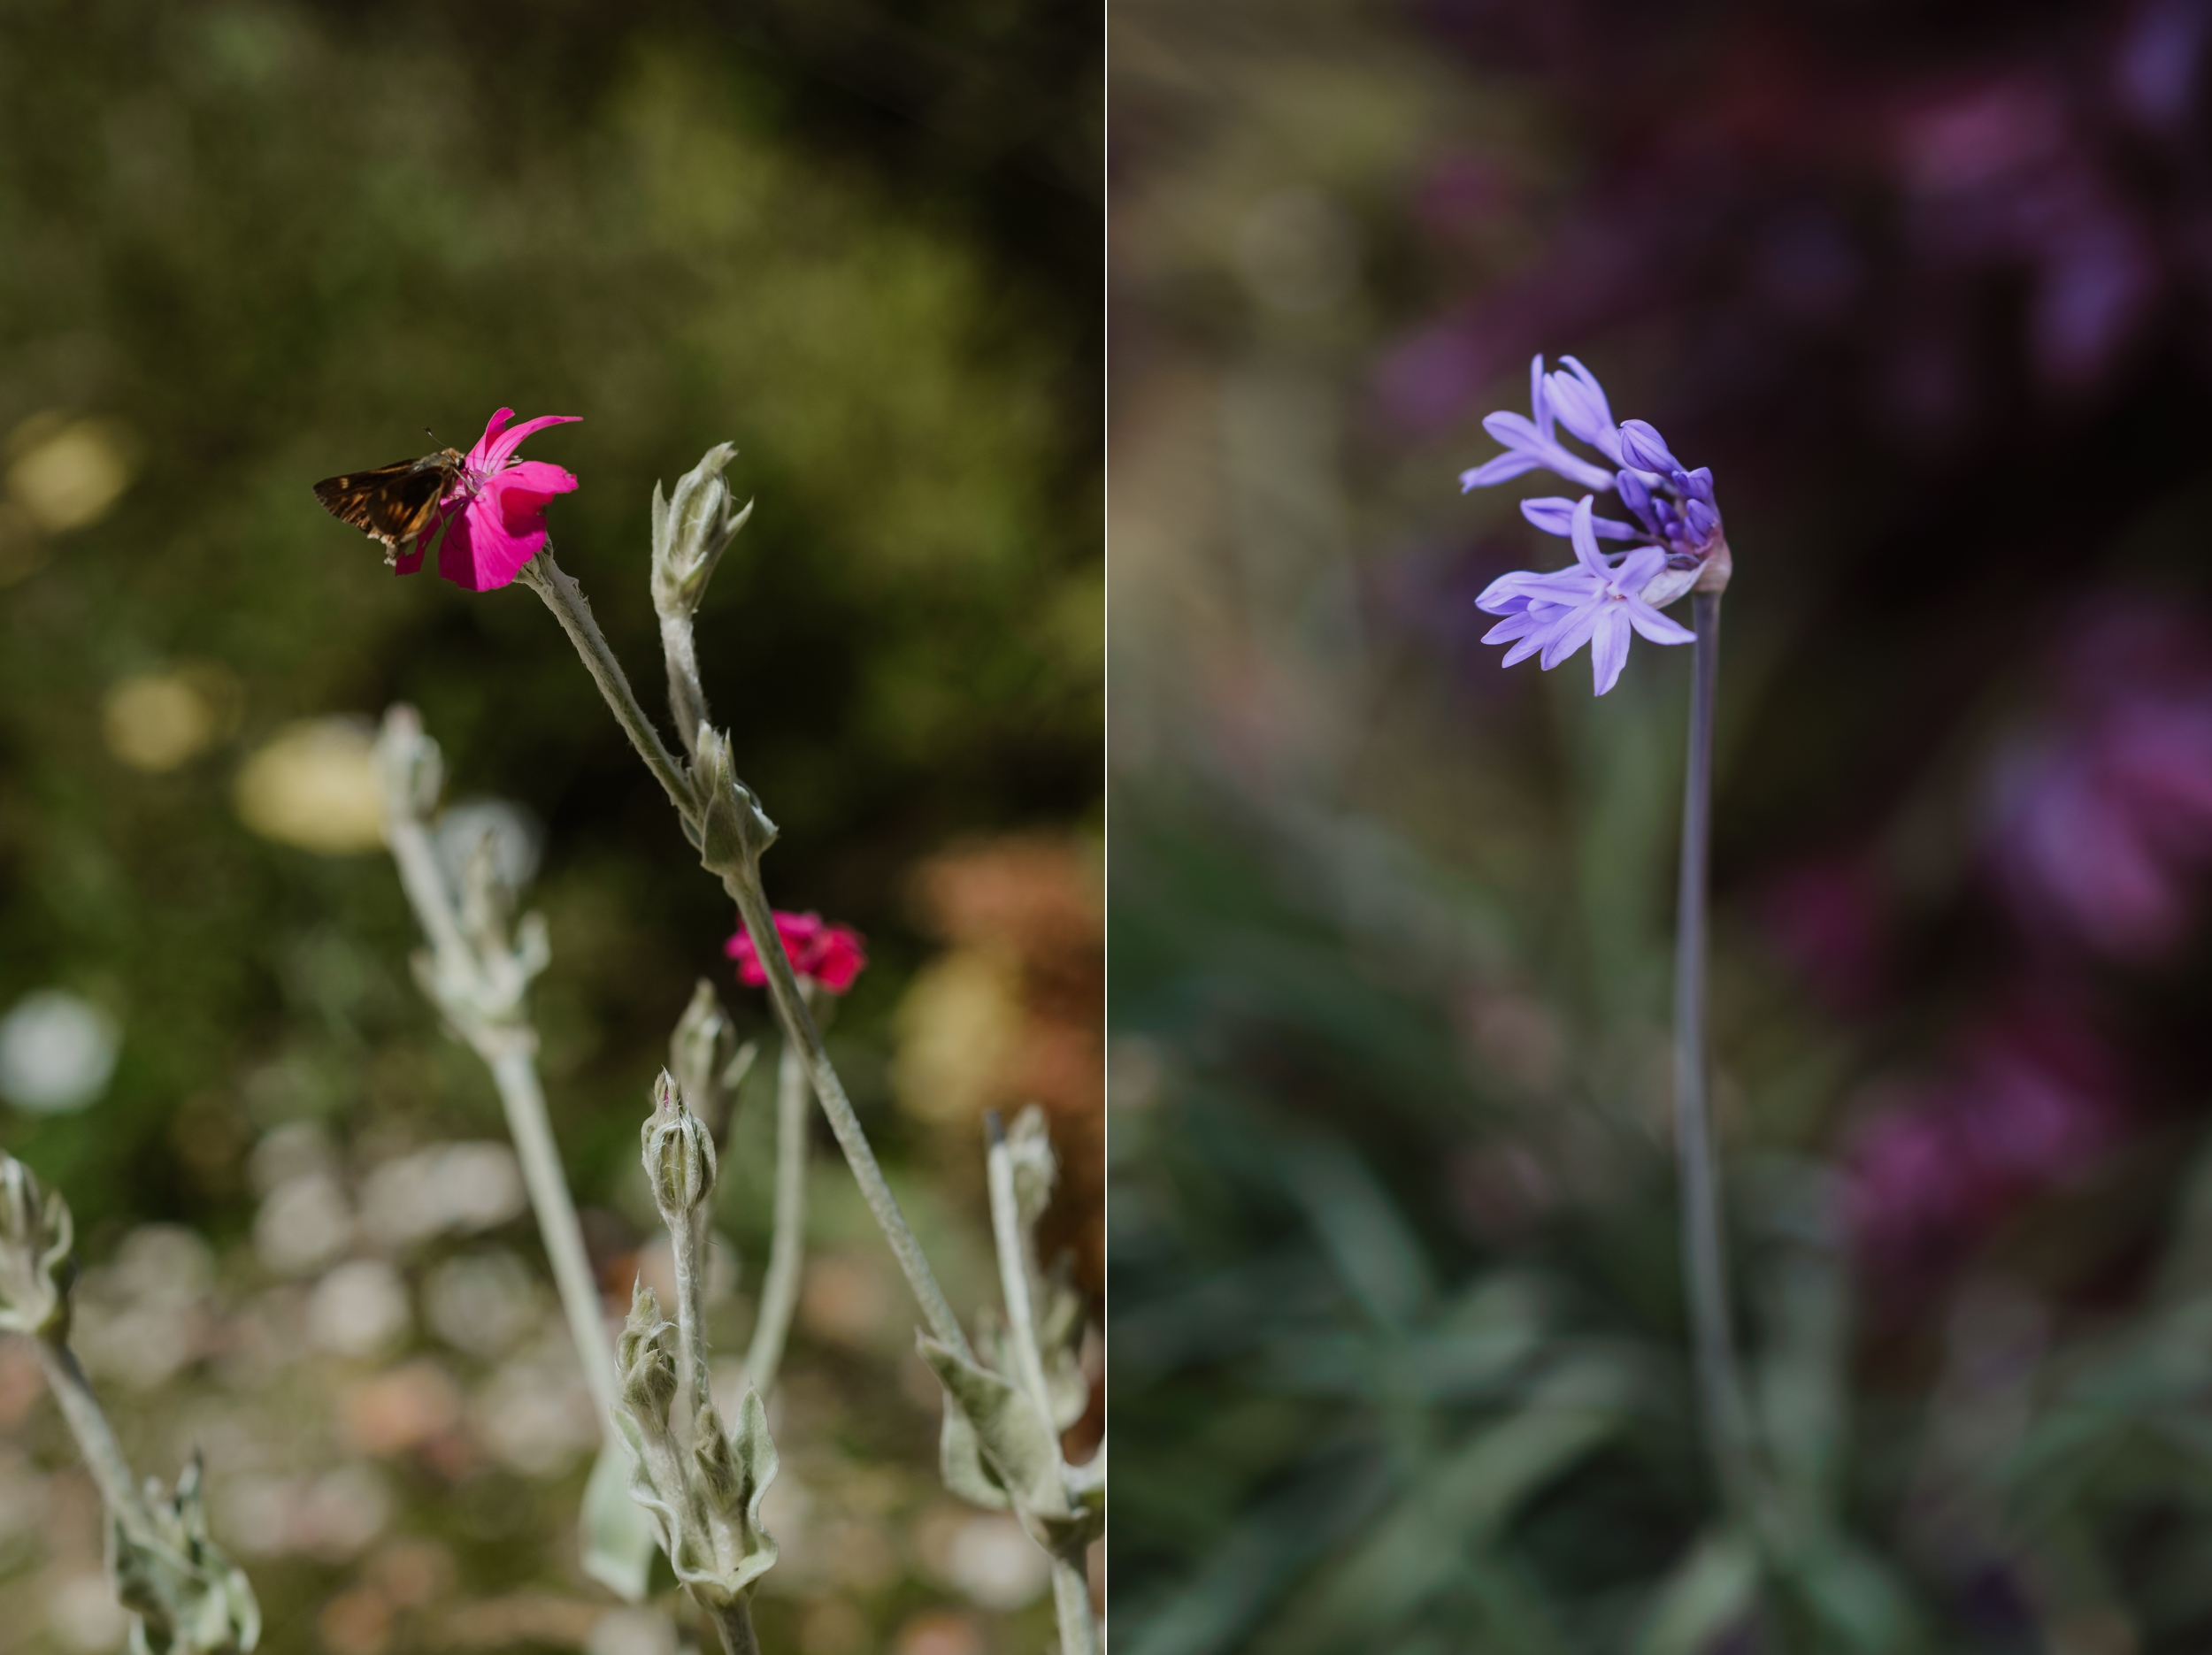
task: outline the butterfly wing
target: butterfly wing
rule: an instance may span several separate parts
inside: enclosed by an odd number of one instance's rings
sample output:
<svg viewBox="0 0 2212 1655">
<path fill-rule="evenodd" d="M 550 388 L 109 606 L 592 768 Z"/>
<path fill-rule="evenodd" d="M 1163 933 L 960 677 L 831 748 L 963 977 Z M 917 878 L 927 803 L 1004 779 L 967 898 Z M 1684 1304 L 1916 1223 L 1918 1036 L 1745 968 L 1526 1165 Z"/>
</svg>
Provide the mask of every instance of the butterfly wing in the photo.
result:
<svg viewBox="0 0 2212 1655">
<path fill-rule="evenodd" d="M 437 505 L 462 461 L 457 451 L 447 450 L 434 455 L 326 479 L 313 485 L 316 497 L 327 511 L 394 550 L 419 537 L 434 521 Z"/>
</svg>

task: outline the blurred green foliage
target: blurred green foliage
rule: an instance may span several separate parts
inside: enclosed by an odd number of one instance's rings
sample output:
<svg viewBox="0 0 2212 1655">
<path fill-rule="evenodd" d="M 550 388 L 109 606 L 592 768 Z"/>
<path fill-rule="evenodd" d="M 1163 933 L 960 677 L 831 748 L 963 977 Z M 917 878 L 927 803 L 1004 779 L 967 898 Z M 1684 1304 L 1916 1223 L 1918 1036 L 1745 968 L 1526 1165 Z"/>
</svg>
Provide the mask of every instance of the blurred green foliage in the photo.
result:
<svg viewBox="0 0 2212 1655">
<path fill-rule="evenodd" d="M 456 793 L 512 796 L 549 821 L 557 963 L 549 990 L 584 1093 L 633 1069 L 728 928 L 549 617 L 519 591 L 471 597 L 427 578 L 392 580 L 370 544 L 321 517 L 306 485 L 328 473 L 472 438 L 493 407 L 581 414 L 586 423 L 533 448 L 584 479 L 553 517 L 556 541 L 642 685 L 657 677 L 644 578 L 646 495 L 720 437 L 741 444 L 733 480 L 760 504 L 701 617 L 709 692 L 785 834 L 770 874 L 781 900 L 863 923 L 886 964 L 862 991 L 860 1028 L 891 996 L 904 957 L 897 870 L 956 833 L 1081 815 L 1095 793 L 1101 608 L 1089 310 L 1051 249 L 1010 255 L 991 224 L 993 172 L 928 199 L 861 142 L 822 139 L 805 64 L 748 47 L 702 11 L 399 10 L 378 20 L 301 6 L 12 8 L 0 42 L 8 130 L 0 180 L 0 428 L 51 410 L 120 422 L 138 472 L 111 516 L 39 548 L 47 562 L 2 593 L 0 1000 L 48 981 L 87 987 L 124 1018 L 124 1070 L 99 1112 L 12 1135 L 88 1214 L 176 1203 L 159 1132 L 179 1102 L 300 1041 L 365 1048 L 423 1014 L 389 979 L 406 931 L 388 872 L 375 858 L 327 864 L 242 834 L 225 800 L 234 757 L 288 718 L 414 701 L 450 755 Z M 217 662 L 243 686 L 243 721 L 231 742 L 170 777 L 134 774 L 102 754 L 100 698 L 119 678 L 180 661 Z M 1025 183 L 1044 229 L 1085 211 L 1078 172 Z M 281 1107 L 342 1111 L 360 1098 L 361 1070 L 328 1065 L 332 1094 Z"/>
</svg>

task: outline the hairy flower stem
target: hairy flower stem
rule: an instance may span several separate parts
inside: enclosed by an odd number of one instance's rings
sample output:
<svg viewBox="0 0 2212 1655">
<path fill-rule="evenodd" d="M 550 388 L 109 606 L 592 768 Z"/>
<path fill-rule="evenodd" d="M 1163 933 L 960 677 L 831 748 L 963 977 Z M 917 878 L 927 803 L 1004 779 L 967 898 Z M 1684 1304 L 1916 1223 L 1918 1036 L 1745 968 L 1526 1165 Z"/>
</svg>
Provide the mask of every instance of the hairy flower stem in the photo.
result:
<svg viewBox="0 0 2212 1655">
<path fill-rule="evenodd" d="M 1052 1562 L 1052 1582 L 1062 1655 L 1098 1655 L 1101 1648 L 1098 1621 L 1093 1608 L 1087 1572 L 1081 1557 L 1055 1557 Z"/>
<path fill-rule="evenodd" d="M 1679 877 L 1674 1006 L 1675 1117 L 1680 1191 L 1683 1265 L 1689 1301 L 1703 1429 L 1723 1497 L 1740 1516 L 1750 1516 L 1755 1496 L 1748 1413 L 1733 1345 L 1717 1166 L 1710 1124 L 1707 1015 L 1707 935 L 1710 802 L 1720 613 L 1720 594 L 1699 591 L 1693 599 L 1695 640 Z"/>
<path fill-rule="evenodd" d="M 152 1534 L 154 1528 L 137 1483 L 121 1452 L 109 1423 L 72 1349 L 63 1341 L 40 1337 L 34 1340 L 48 1382 L 111 1517 L 136 1536 Z"/>
<path fill-rule="evenodd" d="M 708 718 L 708 709 L 701 690 L 693 625 L 688 616 L 663 616 L 660 629 L 671 699 L 671 716 L 687 752 L 691 750 L 698 729 Z"/>
<path fill-rule="evenodd" d="M 741 859 L 719 871 L 765 972 L 771 997 L 787 1040 L 798 1047 L 807 1077 L 871 1208 L 935 1338 L 966 1357 L 973 1354 L 964 1333 L 884 1176 L 834 1069 L 784 949 L 756 864 Z"/>
<path fill-rule="evenodd" d="M 750 1618 L 748 1602 L 741 1600 L 710 1613 L 726 1655 L 759 1655 L 759 1645 Z"/>
<path fill-rule="evenodd" d="M 750 1382 L 766 1396 L 776 1375 L 797 1301 L 804 1252 L 807 1190 L 807 1134 L 809 1092 L 803 1055 L 795 1041 L 786 1038 L 779 1061 L 777 1100 L 778 1141 L 774 1226 L 770 1258 L 763 1283 L 758 1315 L 745 1360 Z"/>
<path fill-rule="evenodd" d="M 1020 1222 L 1014 1182 L 1013 1159 L 996 1112 L 986 1115 L 988 1141 L 987 1173 L 989 1203 L 1005 1311 L 1020 1379 L 1042 1419 L 1051 1420 L 1055 1414 L 1036 1336 L 1030 1284 L 1034 1263 Z"/>
<path fill-rule="evenodd" d="M 755 862 L 741 854 L 710 868 L 737 906 L 768 978 L 771 999 L 786 1038 L 800 1048 L 808 1079 L 872 1210 L 935 1337 L 964 1355 L 972 1354 L 967 1339 L 888 1186 L 803 1000 L 773 921 Z M 660 783 L 688 829 L 695 831 L 703 806 L 684 770 L 659 739 L 575 581 L 557 567 L 549 542 L 518 578 L 538 594 L 559 621 L 641 757 Z"/>
<path fill-rule="evenodd" d="M 989 1144 L 987 1164 L 989 1204 L 1010 1337 L 1020 1378 L 1040 1415 L 1049 1422 L 1055 1413 L 1036 1335 L 1031 1287 L 1034 1265 L 1028 1237 L 1020 1221 L 1014 1181 L 1013 1160 L 996 1113 L 986 1116 Z M 1099 1637 L 1082 1552 L 1077 1547 L 1067 1553 L 1052 1553 L 1052 1582 L 1063 1655 L 1097 1655 Z"/>
<path fill-rule="evenodd" d="M 677 760 L 669 753 L 630 686 L 619 662 L 600 630 L 576 581 L 557 567 L 549 538 L 541 551 L 520 571 L 518 580 L 537 593 L 562 625 L 622 728 L 680 814 L 690 813 L 692 789 Z"/>
<path fill-rule="evenodd" d="M 549 1260 L 604 1439 L 615 1441 L 612 1413 L 618 1391 L 611 1344 L 577 1214 L 552 1134 L 533 1053 L 518 1043 L 488 1059 Z"/>
<path fill-rule="evenodd" d="M 465 1015 L 465 1007 L 441 1006 L 490 1070 L 500 1099 L 549 1262 L 605 1441 L 617 1440 L 611 1414 L 618 1394 L 611 1342 L 570 1190 L 554 1139 L 534 1060 L 535 1033 L 519 1019 L 483 1026 Z M 457 962 L 474 960 L 429 833 L 410 803 L 397 793 L 388 798 L 386 836 L 411 906 L 436 958 Z"/>
</svg>

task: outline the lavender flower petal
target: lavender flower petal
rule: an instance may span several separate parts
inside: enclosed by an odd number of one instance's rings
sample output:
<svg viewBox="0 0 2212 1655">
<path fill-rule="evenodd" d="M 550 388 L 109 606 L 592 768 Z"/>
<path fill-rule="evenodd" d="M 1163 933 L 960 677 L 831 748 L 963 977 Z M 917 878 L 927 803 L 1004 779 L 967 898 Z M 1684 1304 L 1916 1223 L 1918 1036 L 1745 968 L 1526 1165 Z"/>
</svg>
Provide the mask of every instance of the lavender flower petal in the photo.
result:
<svg viewBox="0 0 2212 1655">
<path fill-rule="evenodd" d="M 1548 671 L 1587 642 L 1608 603 L 1600 598 L 1571 611 L 1555 625 L 1543 648 L 1540 663 L 1543 670 Z"/>
<path fill-rule="evenodd" d="M 1532 417 L 1539 433 L 1548 441 L 1555 441 L 1555 418 L 1544 389 L 1545 374 L 1542 356 L 1540 352 L 1531 359 L 1531 397 Z"/>
<path fill-rule="evenodd" d="M 1630 644 L 1630 626 L 1622 604 L 1605 604 L 1597 617 L 1592 637 L 1592 661 L 1595 694 L 1602 696 L 1616 685 L 1627 659 Z"/>
<path fill-rule="evenodd" d="M 1694 632 L 1662 614 L 1640 597 L 1631 596 L 1621 607 L 1629 624 L 1640 634 L 1655 644 L 1677 645 L 1695 642 Z"/>
<path fill-rule="evenodd" d="M 1612 419 L 1609 401 L 1597 378 L 1575 357 L 1562 357 L 1563 370 L 1553 372 L 1547 379 L 1547 392 L 1558 421 L 1575 437 L 1598 448 L 1617 465 L 1623 464 L 1619 433 Z"/>
<path fill-rule="evenodd" d="M 1563 537 L 1570 535 L 1574 502 L 1563 497 L 1547 497 L 1521 502 L 1521 510 L 1525 518 L 1542 532 Z M 1635 525 L 1609 518 L 1594 517 L 1593 527 L 1596 535 L 1603 539 L 1624 540 L 1635 538 L 1639 532 Z"/>
<path fill-rule="evenodd" d="M 1539 469 L 1540 462 L 1525 453 L 1509 450 L 1482 465 L 1462 471 L 1459 479 L 1463 493 L 1509 480 L 1532 470 Z"/>
</svg>

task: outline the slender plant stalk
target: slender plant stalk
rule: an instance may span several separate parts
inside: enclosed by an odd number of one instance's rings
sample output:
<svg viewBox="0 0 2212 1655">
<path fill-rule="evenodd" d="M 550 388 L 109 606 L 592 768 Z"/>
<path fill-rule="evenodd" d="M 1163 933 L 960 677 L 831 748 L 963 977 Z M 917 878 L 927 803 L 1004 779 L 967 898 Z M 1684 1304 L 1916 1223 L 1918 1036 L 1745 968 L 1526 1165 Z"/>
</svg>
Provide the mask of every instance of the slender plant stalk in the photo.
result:
<svg viewBox="0 0 2212 1655">
<path fill-rule="evenodd" d="M 726 1655 L 759 1655 L 759 1644 L 750 1619 L 749 1603 L 740 1600 L 713 1613 L 712 1616 Z"/>
<path fill-rule="evenodd" d="M 986 1115 L 989 1145 L 987 1161 L 988 1195 L 1004 1304 L 1018 1374 L 1041 1416 L 1049 1422 L 1055 1415 L 1036 1336 L 1030 1282 L 1033 1261 L 1018 1214 L 1011 1156 L 996 1112 Z"/>
<path fill-rule="evenodd" d="M 612 1346 L 574 1205 L 552 1133 L 534 1060 L 535 1036 L 525 1022 L 472 1031 L 471 1043 L 489 1069 L 501 1100 L 542 1242 L 605 1442 L 617 1440 L 611 1413 L 617 1392 Z M 436 957 L 473 959 L 427 831 L 418 817 L 393 808 L 386 834 L 408 897 Z"/>
<path fill-rule="evenodd" d="M 73 1351 L 65 1343 L 41 1336 L 34 1340 L 48 1382 L 109 1512 L 137 1537 L 152 1534 L 153 1525 L 138 1483 L 121 1452 L 109 1423 Z"/>
<path fill-rule="evenodd" d="M 998 1116 L 995 1111 L 985 1117 L 989 1145 L 987 1168 L 990 1211 L 1010 1337 L 1019 1376 L 1041 1417 L 1049 1424 L 1055 1417 L 1035 1329 L 1030 1280 L 1035 1266 L 1029 1237 L 1021 1223 L 1014 1184 L 1013 1161 Z M 1081 1549 L 1051 1552 L 1052 1582 L 1063 1655 L 1097 1655 L 1100 1634 L 1091 1599 L 1088 1575 Z"/>
<path fill-rule="evenodd" d="M 688 616 L 663 616 L 659 624 L 671 699 L 671 716 L 687 753 L 691 752 L 700 725 L 707 721 L 708 710 L 699 686 L 694 629 Z"/>
<path fill-rule="evenodd" d="M 1734 1349 L 1726 1276 L 1725 1251 L 1709 1106 L 1707 1013 L 1707 934 L 1710 803 L 1720 614 L 1720 594 L 1700 592 L 1694 595 L 1694 672 L 1679 877 L 1674 1007 L 1676 1131 L 1680 1186 L 1683 1265 L 1689 1299 L 1703 1430 L 1724 1498 L 1740 1513 L 1748 1510 L 1754 1494 L 1748 1413 Z"/>
<path fill-rule="evenodd" d="M 715 869 L 739 911 L 768 978 L 771 999 L 787 1039 L 798 1046 L 810 1084 L 934 1337 L 965 1356 L 972 1353 L 964 1334 L 882 1174 L 805 1004 L 773 923 L 757 865 L 742 859 Z M 554 611 L 620 724 L 688 826 L 699 808 L 689 779 L 659 738 L 574 580 L 558 569 L 549 544 L 518 577 Z"/>
<path fill-rule="evenodd" d="M 497 1054 L 489 1062 L 545 1249 L 605 1441 L 618 1440 L 611 1419 L 618 1390 L 611 1341 L 576 1212 L 551 1130 L 534 1055 L 520 1046 Z"/>
<path fill-rule="evenodd" d="M 710 1398 L 710 1379 L 703 1320 L 706 1204 L 703 1202 L 699 1209 L 680 1217 L 670 1228 L 675 1290 L 680 1360 L 677 1398 L 671 1417 L 680 1441 L 691 1445 L 698 1408 Z"/>
<path fill-rule="evenodd" d="M 725 889 L 735 903 L 766 975 L 771 996 L 787 1039 L 797 1046 L 811 1087 L 934 1337 L 964 1356 L 973 1355 L 965 1335 L 883 1175 L 833 1065 L 783 947 L 756 866 L 742 863 L 722 872 Z"/>
<path fill-rule="evenodd" d="M 669 753 L 630 686 L 619 662 L 600 630 L 576 581 L 557 567 L 549 538 L 538 555 L 524 566 L 517 578 L 537 593 L 562 625 L 625 732 L 680 814 L 688 812 L 693 793 L 678 761 Z"/>
<path fill-rule="evenodd" d="M 1098 1655 L 1101 1648 L 1099 1623 L 1092 1605 L 1087 1571 L 1080 1556 L 1070 1557 L 1054 1555 L 1052 1561 L 1052 1582 L 1062 1655 Z"/>
<path fill-rule="evenodd" d="M 756 1323 L 745 1361 L 749 1380 L 765 1397 L 778 1371 L 797 1300 L 803 1258 L 806 1214 L 808 1090 L 803 1057 L 795 1042 L 786 1039 L 778 1064 L 778 1150 L 773 1237 Z"/>
</svg>

